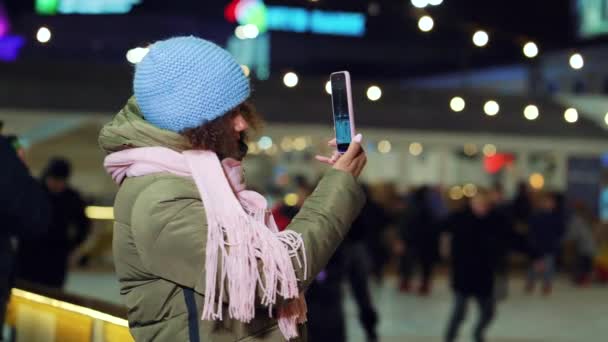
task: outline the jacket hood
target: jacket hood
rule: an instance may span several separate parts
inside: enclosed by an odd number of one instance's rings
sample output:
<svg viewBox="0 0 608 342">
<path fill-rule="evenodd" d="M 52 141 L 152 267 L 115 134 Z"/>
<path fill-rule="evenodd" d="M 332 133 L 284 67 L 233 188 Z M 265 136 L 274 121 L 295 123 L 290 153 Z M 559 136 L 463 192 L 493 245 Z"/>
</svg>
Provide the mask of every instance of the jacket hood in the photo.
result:
<svg viewBox="0 0 608 342">
<path fill-rule="evenodd" d="M 131 97 L 123 109 L 108 123 L 104 125 L 100 132 L 98 140 L 100 146 L 107 154 L 130 148 L 159 146 L 166 147 L 179 152 L 189 149 L 190 145 L 187 139 L 180 134 L 159 128 L 151 124 L 144 119 L 137 103 L 135 97 Z"/>
</svg>

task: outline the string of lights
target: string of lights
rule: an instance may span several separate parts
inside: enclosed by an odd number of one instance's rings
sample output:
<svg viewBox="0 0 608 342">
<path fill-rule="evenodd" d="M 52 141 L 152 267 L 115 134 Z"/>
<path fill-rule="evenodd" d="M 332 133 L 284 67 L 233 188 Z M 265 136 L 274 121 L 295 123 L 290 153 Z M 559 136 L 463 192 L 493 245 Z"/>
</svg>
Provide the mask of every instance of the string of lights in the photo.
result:
<svg viewBox="0 0 608 342">
<path fill-rule="evenodd" d="M 432 8 L 440 5 L 444 1 L 414 0 L 410 0 L 412 7 L 413 7 L 409 14 L 413 19 L 417 20 L 419 30 L 426 33 L 431 31 L 437 27 L 438 23 L 444 27 L 454 30 L 461 31 L 471 36 L 471 41 L 476 48 L 483 48 L 487 47 L 493 38 L 502 38 L 512 42 L 514 46 L 518 46 L 525 57 L 533 59 L 539 56 L 540 52 L 539 44 L 531 37 L 506 31 L 497 27 L 492 27 L 470 22 L 466 22 L 459 18 L 448 17 L 441 17 L 437 18 L 438 14 L 431 15 Z M 576 70 L 581 70 L 584 66 L 584 59 L 581 53 L 574 51 L 570 57 L 569 62 L 570 67 Z"/>
<path fill-rule="evenodd" d="M 412 7 L 410 15 L 417 19 L 418 29 L 423 33 L 430 33 L 439 25 L 443 25 L 463 31 L 471 35 L 471 42 L 477 48 L 487 48 L 492 38 L 491 34 L 506 37 L 520 47 L 524 56 L 530 59 L 537 58 L 540 54 L 539 45 L 532 39 L 520 35 L 508 33 L 496 28 L 490 27 L 481 28 L 481 25 L 459 21 L 455 21 L 451 18 L 438 20 L 431 15 L 429 8 L 440 6 L 444 2 L 441 0 L 410 0 Z M 251 23 L 236 26 L 234 35 L 240 39 L 256 39 L 262 32 L 266 31 L 267 27 L 259 28 L 251 17 Z M 537 120 L 542 116 L 542 112 L 536 104 L 530 103 L 522 109 L 523 118 L 531 121 Z M 148 51 L 146 47 L 137 47 L 127 51 L 126 58 L 129 63 L 135 64 L 142 60 Z M 365 93 L 368 100 L 374 102 L 381 101 L 383 94 L 380 84 L 370 84 Z M 293 70 L 283 74 L 282 79 L 285 86 L 292 89 L 297 87 L 301 80 L 299 75 Z M 500 114 L 500 103 L 495 99 L 488 99 L 483 106 L 483 112 L 489 116 L 495 116 Z M 466 99 L 461 96 L 455 96 L 449 100 L 449 108 L 454 112 L 462 112 L 467 106 Z M 36 40 L 42 44 L 48 44 L 52 38 L 52 32 L 48 27 L 42 26 L 36 32 Z M 571 68 L 575 70 L 581 70 L 585 64 L 583 55 L 577 51 L 571 55 L 568 62 Z M 564 120 L 570 124 L 576 123 L 580 117 L 576 108 L 567 108 L 564 113 Z M 243 73 L 249 77 L 251 72 L 249 65 L 242 65 Z M 327 81 L 324 85 L 325 92 L 331 95 L 331 84 Z M 605 121 L 608 126 L 608 113 L 606 113 Z"/>
</svg>

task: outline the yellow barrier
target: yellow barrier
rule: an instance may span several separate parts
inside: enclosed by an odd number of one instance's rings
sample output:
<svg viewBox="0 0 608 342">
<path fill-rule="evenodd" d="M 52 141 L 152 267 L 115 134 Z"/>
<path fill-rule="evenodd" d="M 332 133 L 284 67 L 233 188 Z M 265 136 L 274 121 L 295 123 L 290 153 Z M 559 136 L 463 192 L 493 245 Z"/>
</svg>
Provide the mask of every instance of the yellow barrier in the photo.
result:
<svg viewBox="0 0 608 342">
<path fill-rule="evenodd" d="M 128 322 L 124 319 L 85 307 L 43 296 L 18 289 L 13 289 L 7 312 L 7 324 L 17 329 L 17 341 L 80 342 L 98 341 L 111 342 L 129 342 L 133 341 L 128 329 Z M 101 329 L 93 327 L 101 325 Z"/>
</svg>

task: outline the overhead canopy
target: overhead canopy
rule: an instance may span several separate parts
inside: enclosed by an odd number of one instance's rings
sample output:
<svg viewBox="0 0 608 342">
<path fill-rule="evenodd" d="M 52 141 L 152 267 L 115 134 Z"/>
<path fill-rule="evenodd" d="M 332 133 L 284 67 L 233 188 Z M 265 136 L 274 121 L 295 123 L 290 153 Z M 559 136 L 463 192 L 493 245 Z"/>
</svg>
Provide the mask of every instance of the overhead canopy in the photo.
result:
<svg viewBox="0 0 608 342">
<path fill-rule="evenodd" d="M 608 137 L 608 132 L 595 123 L 582 117 L 574 124 L 567 123 L 563 117 L 565 108 L 547 98 L 532 98 L 466 91 L 402 89 L 397 81 L 359 80 L 353 75 L 353 97 L 357 123 L 366 127 L 465 134 L 513 135 L 531 137 L 602 139 Z M 131 94 L 132 69 L 127 66 L 81 65 L 27 65 L 14 64 L 0 66 L 0 105 L 5 110 L 24 110 L 60 113 L 114 113 L 120 109 Z M 306 124 L 326 124 L 331 121 L 331 98 L 325 91 L 325 79 L 300 76 L 300 82 L 294 89 L 283 86 L 280 75 L 273 75 L 270 80 L 253 84 L 253 101 L 269 123 Z M 367 100 L 366 91 L 371 84 L 376 84 L 382 88 L 382 96 L 379 101 L 374 102 Z M 483 113 L 484 102 L 491 99 L 499 103 L 500 109 L 498 115 L 491 117 Z M 462 97 L 466 101 L 465 109 L 457 114 L 449 108 L 450 99 L 455 95 Z M 540 116 L 535 120 L 531 121 L 524 118 L 523 111 L 528 104 L 537 105 Z"/>
</svg>

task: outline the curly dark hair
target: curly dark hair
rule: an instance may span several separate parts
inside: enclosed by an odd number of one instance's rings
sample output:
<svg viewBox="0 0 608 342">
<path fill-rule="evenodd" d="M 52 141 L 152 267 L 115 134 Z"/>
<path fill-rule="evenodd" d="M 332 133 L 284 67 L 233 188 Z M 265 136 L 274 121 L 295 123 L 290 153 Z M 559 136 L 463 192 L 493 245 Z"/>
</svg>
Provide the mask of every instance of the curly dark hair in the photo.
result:
<svg viewBox="0 0 608 342">
<path fill-rule="evenodd" d="M 250 101 L 246 101 L 224 115 L 197 127 L 184 129 L 179 133 L 186 137 L 190 143 L 193 149 L 209 150 L 215 152 L 220 158 L 240 156 L 244 154 L 243 149 L 246 141 L 247 137 L 247 132 L 241 132 L 241 141 L 233 139 L 234 133 L 233 120 L 236 115 L 242 115 L 249 125 L 250 129 L 257 130 L 261 128 L 262 123 L 261 118 Z"/>
</svg>

